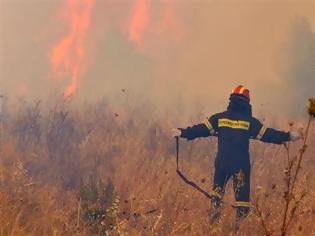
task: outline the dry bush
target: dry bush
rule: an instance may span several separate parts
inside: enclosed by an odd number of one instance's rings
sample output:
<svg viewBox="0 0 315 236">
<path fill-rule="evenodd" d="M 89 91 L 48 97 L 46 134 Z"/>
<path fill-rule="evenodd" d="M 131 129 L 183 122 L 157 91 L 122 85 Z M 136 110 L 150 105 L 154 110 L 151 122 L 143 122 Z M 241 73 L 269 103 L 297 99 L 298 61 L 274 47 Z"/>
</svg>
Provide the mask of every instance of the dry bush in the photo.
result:
<svg viewBox="0 0 315 236">
<path fill-rule="evenodd" d="M 58 101 L 46 112 L 41 103 L 29 104 L 23 103 L 17 111 L 8 111 L 7 119 L 2 131 L 6 135 L 1 144 L 0 161 L 0 235 L 228 235 L 232 234 L 232 223 L 234 219 L 234 209 L 227 204 L 224 208 L 220 225 L 208 225 L 206 212 L 210 202 L 202 195 L 182 182 L 176 174 L 175 153 L 175 140 L 170 135 L 169 130 L 181 124 L 202 121 L 206 115 L 196 111 L 197 117 L 182 117 L 176 110 L 177 117 L 171 117 L 158 114 L 153 105 L 139 101 L 133 102 L 131 97 L 113 101 L 106 99 L 97 103 L 75 106 L 69 101 Z M 281 235 L 281 224 L 286 202 L 284 196 L 286 185 L 284 172 L 288 165 L 285 147 L 259 143 L 254 140 L 251 146 L 252 170 L 252 201 L 255 208 L 240 229 L 239 235 Z M 315 152 L 314 127 L 311 127 L 307 150 L 305 154 L 295 188 L 297 196 L 308 191 L 296 208 L 292 222 L 285 235 L 315 235 L 314 178 L 311 174 L 314 164 Z M 213 174 L 213 163 L 216 151 L 216 142 L 214 138 L 196 140 L 192 142 L 181 141 L 181 153 L 180 166 L 187 176 L 205 189 L 211 189 Z M 234 202 L 232 188 L 228 184 L 225 201 L 230 203 Z M 298 154 L 299 143 L 290 146 L 292 158 Z"/>
</svg>

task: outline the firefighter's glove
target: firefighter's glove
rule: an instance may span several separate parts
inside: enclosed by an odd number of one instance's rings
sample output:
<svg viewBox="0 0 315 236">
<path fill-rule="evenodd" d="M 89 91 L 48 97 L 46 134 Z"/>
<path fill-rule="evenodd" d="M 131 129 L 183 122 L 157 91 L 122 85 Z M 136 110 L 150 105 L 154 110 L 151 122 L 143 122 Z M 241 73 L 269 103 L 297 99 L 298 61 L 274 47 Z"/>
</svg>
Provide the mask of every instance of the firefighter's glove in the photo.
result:
<svg viewBox="0 0 315 236">
<path fill-rule="evenodd" d="M 172 136 L 175 137 L 180 137 L 182 133 L 182 129 L 178 128 L 173 128 L 172 131 Z"/>
<path fill-rule="evenodd" d="M 302 133 L 298 131 L 291 131 L 290 134 L 290 141 L 296 141 L 300 139 L 302 139 Z"/>
</svg>

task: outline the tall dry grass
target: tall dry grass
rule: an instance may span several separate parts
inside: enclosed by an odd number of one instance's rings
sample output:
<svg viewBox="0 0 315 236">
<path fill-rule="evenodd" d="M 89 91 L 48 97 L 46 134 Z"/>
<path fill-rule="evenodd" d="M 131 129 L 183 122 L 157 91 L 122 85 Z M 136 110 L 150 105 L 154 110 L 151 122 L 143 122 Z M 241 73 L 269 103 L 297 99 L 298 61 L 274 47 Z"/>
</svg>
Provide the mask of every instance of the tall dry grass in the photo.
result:
<svg viewBox="0 0 315 236">
<path fill-rule="evenodd" d="M 223 215 L 219 225 L 208 225 L 207 212 L 209 201 L 202 195 L 183 183 L 176 175 L 175 156 L 175 141 L 169 131 L 174 127 L 203 120 L 207 114 L 197 111 L 195 117 L 183 116 L 177 109 L 162 116 L 150 102 L 135 101 L 129 98 L 113 102 L 106 99 L 97 103 L 77 106 L 68 101 L 58 101 L 49 106 L 39 103 L 21 102 L 14 108 L 8 108 L 1 115 L 0 184 L 0 235 L 232 235 L 232 225 L 234 218 L 234 209 L 227 205 L 223 208 Z M 282 225 L 286 203 L 286 171 L 288 167 L 287 151 L 283 146 L 264 144 L 253 141 L 251 145 L 252 173 L 251 192 L 253 207 L 252 212 L 242 225 L 238 235 L 282 235 Z M 315 164 L 315 126 L 311 126 L 307 148 L 297 180 L 294 193 L 296 197 L 305 195 L 298 203 L 291 221 L 283 235 L 315 235 L 315 180 L 312 175 Z M 187 176 L 205 189 L 211 189 L 213 174 L 213 163 L 216 151 L 216 142 L 214 138 L 196 140 L 192 142 L 181 140 L 180 166 Z M 298 155 L 301 142 L 290 145 L 290 154 L 293 162 Z M 225 198 L 226 202 L 233 203 L 232 185 L 228 184 Z M 295 126 L 303 125 L 306 121 L 300 120 Z M 292 203 L 287 211 L 292 214 Z M 279 126 L 288 123 L 284 119 Z"/>
</svg>

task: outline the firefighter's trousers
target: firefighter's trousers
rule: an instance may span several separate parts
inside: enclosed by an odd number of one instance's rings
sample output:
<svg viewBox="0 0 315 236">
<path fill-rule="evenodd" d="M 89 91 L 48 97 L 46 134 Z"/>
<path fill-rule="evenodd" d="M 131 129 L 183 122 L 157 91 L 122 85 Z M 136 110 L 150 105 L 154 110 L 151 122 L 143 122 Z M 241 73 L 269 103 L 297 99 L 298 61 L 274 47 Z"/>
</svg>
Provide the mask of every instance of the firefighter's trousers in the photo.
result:
<svg viewBox="0 0 315 236">
<path fill-rule="evenodd" d="M 230 169 L 232 168 L 227 168 L 223 166 L 216 164 L 215 169 L 213 189 L 213 193 L 215 196 L 212 200 L 212 206 L 213 210 L 220 208 L 224 194 L 226 185 L 231 177 L 233 181 L 233 186 L 235 199 L 236 203 L 235 202 L 236 210 L 236 222 L 245 217 L 246 217 L 249 212 L 249 208 L 250 206 L 249 202 L 250 194 L 250 165 L 245 165 L 238 168 Z"/>
</svg>

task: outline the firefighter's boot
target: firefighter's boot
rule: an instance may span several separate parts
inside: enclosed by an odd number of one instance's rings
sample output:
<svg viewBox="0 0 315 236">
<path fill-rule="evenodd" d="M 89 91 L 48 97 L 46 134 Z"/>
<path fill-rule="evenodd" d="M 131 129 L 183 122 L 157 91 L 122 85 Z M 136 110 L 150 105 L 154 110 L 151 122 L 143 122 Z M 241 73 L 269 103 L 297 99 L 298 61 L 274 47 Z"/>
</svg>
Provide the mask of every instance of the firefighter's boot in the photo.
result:
<svg viewBox="0 0 315 236">
<path fill-rule="evenodd" d="M 218 222 L 220 218 L 221 213 L 222 203 L 221 199 L 218 197 L 214 197 L 211 201 L 211 205 L 208 214 L 209 218 L 209 222 L 210 224 L 214 224 L 218 223 Z"/>
<path fill-rule="evenodd" d="M 237 233 L 243 220 L 245 219 L 249 212 L 249 207 L 237 207 L 236 210 L 235 220 L 234 227 L 234 232 Z"/>
</svg>

